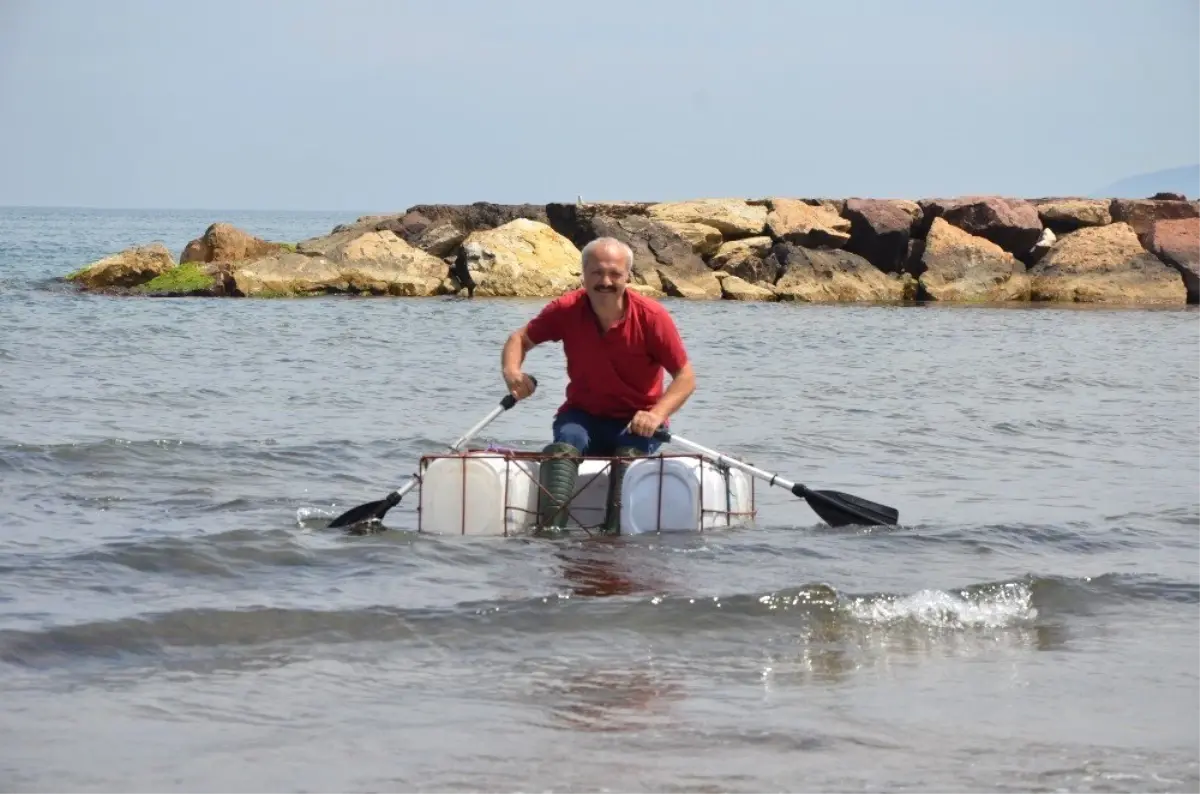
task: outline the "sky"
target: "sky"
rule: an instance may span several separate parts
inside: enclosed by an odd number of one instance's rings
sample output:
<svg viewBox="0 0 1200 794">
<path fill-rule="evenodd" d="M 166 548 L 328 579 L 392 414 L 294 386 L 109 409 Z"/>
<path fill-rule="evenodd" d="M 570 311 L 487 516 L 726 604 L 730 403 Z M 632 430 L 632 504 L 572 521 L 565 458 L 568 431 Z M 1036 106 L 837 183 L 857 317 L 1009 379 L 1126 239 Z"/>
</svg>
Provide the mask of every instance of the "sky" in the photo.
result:
<svg viewBox="0 0 1200 794">
<path fill-rule="evenodd" d="M 719 196 L 883 197 L 1084 195 L 1129 175 L 1192 164 L 1200 160 L 1200 7 L 1197 0 L 615 0 L 328 0 L 0 0 L 0 205 L 385 212 L 423 203 L 673 200 Z"/>
</svg>

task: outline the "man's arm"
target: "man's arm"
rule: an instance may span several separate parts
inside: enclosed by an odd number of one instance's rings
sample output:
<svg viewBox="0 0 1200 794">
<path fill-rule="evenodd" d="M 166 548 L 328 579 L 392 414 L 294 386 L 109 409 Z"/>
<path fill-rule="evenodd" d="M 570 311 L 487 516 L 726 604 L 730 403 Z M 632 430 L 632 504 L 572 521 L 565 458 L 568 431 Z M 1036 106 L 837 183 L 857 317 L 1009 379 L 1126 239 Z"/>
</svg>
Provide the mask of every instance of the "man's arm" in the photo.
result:
<svg viewBox="0 0 1200 794">
<path fill-rule="evenodd" d="M 683 406 L 695 390 L 695 375 L 684 345 L 672 318 L 666 312 L 657 319 L 656 326 L 649 335 L 651 354 L 671 375 L 672 381 L 655 405 L 648 411 L 640 411 L 634 416 L 629 425 L 631 432 L 643 436 L 651 436 L 666 420 Z"/>
<path fill-rule="evenodd" d="M 527 352 L 536 345 L 528 336 L 528 326 L 523 326 L 509 335 L 502 349 L 502 376 L 511 394 L 518 400 L 524 399 L 532 394 L 534 387 L 532 380 L 522 372 L 522 366 Z"/>
<path fill-rule="evenodd" d="M 695 390 L 695 375 L 689 360 L 677 372 L 673 373 L 671 382 L 656 405 L 650 411 L 663 419 L 668 418 L 682 407 Z"/>
</svg>

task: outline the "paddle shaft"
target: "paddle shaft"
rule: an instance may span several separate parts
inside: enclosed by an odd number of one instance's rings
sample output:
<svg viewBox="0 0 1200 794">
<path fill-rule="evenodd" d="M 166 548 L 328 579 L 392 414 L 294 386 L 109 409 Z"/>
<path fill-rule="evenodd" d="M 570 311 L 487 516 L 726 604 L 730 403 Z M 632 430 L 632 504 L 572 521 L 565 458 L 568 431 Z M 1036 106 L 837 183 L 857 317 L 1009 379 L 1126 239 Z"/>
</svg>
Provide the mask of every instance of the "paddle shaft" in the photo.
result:
<svg viewBox="0 0 1200 794">
<path fill-rule="evenodd" d="M 334 519 L 328 526 L 335 528 L 355 525 L 365 521 L 372 522 L 381 521 L 384 515 L 421 481 L 419 474 L 414 474 L 404 485 L 389 494 L 382 500 L 363 504 L 346 511 Z M 498 405 L 448 447 L 455 453 L 464 447 L 466 443 L 497 417 L 517 404 L 517 398 L 511 394 L 507 394 L 500 401 Z M 536 390 L 536 378 L 529 376 L 531 380 Z"/>
<path fill-rule="evenodd" d="M 702 455 L 765 480 L 770 485 L 778 485 L 788 489 L 793 495 L 805 499 L 813 510 L 825 521 L 834 526 L 843 526 L 855 524 L 872 525 L 881 524 L 894 525 L 898 522 L 899 514 L 895 508 L 846 493 L 828 490 L 813 490 L 802 484 L 793 483 L 773 473 L 765 471 L 673 434 L 668 430 L 660 428 L 655 434 L 656 439 L 666 442 L 673 441 Z"/>
<path fill-rule="evenodd" d="M 796 484 L 782 478 L 777 475 L 729 457 L 721 453 L 676 435 L 665 429 L 661 428 L 655 432 L 655 438 L 665 442 L 673 442 L 690 449 L 700 454 L 763 479 L 771 485 L 777 484 L 789 490 L 795 490 Z"/>
<path fill-rule="evenodd" d="M 487 416 L 476 424 L 449 446 L 449 451 L 458 452 L 469 441 L 500 415 L 510 408 L 516 402 L 512 395 L 507 395 L 500 405 L 496 406 Z M 415 476 L 394 492 L 394 496 L 398 499 L 403 497 L 418 484 L 419 478 Z"/>
</svg>

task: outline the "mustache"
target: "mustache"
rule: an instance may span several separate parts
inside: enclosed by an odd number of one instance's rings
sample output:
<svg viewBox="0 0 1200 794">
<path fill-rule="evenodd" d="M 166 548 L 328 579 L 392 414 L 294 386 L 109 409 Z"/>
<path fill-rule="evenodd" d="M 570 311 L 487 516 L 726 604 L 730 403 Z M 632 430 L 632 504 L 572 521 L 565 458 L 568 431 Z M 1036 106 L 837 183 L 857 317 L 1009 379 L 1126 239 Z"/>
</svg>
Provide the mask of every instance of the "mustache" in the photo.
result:
<svg viewBox="0 0 1200 794">
<path fill-rule="evenodd" d="M 617 290 L 616 286 L 609 285 L 611 286 L 599 286 L 593 287 L 594 291 L 605 292 L 616 292 Z"/>
</svg>

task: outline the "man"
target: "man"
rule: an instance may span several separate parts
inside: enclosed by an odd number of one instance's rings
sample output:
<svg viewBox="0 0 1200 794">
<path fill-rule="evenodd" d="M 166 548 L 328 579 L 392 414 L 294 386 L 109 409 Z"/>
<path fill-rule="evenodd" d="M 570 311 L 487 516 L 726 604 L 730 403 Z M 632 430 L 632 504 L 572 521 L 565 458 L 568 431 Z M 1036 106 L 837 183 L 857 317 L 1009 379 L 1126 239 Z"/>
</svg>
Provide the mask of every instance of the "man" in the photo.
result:
<svg viewBox="0 0 1200 794">
<path fill-rule="evenodd" d="M 552 425 L 553 442 L 543 451 L 555 455 L 541 466 L 543 494 L 539 507 L 543 527 L 564 527 L 567 515 L 562 506 L 572 495 L 580 456 L 623 457 L 653 454 L 660 444 L 651 437 L 683 405 L 693 392 L 696 378 L 674 321 L 663 305 L 628 289 L 634 254 L 627 244 L 610 237 L 601 237 L 584 246 L 581 261 L 583 287 L 552 300 L 535 318 L 509 336 L 502 351 L 502 375 L 511 394 L 519 400 L 531 395 L 534 385 L 521 369 L 526 353 L 540 343 L 562 341 L 567 362 L 568 383 L 565 402 L 559 407 Z M 604 528 L 612 533 L 619 530 L 620 481 L 624 465 L 612 466 Z M 664 391 L 664 370 L 673 378 Z"/>
</svg>

